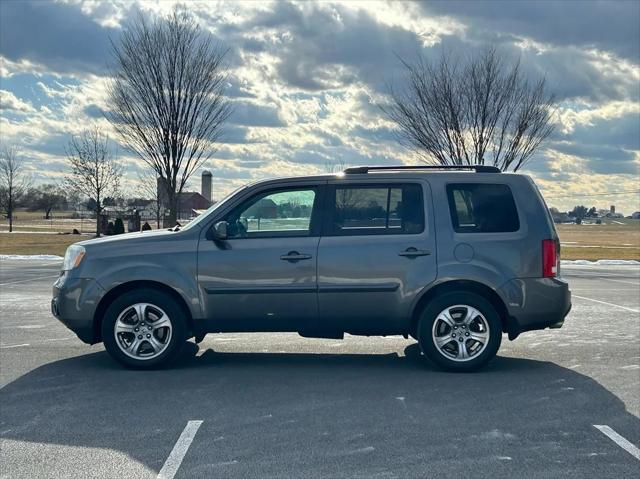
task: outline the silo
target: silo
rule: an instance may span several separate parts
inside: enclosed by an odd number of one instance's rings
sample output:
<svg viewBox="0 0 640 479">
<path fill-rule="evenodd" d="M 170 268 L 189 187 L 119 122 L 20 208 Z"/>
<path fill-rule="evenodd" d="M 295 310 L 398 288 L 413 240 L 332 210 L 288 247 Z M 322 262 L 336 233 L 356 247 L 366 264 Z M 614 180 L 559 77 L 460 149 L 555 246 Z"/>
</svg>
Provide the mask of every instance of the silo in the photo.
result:
<svg viewBox="0 0 640 479">
<path fill-rule="evenodd" d="M 157 195 L 159 204 L 164 207 L 168 207 L 168 190 L 167 183 L 166 179 L 161 177 L 157 177 Z"/>
<path fill-rule="evenodd" d="M 210 202 L 212 201 L 212 173 L 206 170 L 202 172 L 201 179 L 201 195 L 205 198 Z"/>
</svg>

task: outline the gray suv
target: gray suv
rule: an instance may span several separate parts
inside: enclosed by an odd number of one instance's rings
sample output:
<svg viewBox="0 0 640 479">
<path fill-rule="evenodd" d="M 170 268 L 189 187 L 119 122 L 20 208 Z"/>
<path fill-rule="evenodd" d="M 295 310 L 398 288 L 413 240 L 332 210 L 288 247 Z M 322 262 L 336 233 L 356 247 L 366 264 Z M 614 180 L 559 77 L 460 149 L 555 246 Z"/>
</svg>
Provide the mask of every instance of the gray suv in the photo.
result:
<svg viewBox="0 0 640 479">
<path fill-rule="evenodd" d="M 403 335 L 417 339 L 424 354 L 444 369 L 463 371 L 478 369 L 497 354 L 504 332 L 512 341 L 523 331 L 560 327 L 571 306 L 568 284 L 560 278 L 560 245 L 554 225 L 539 191 L 529 176 L 501 173 L 494 167 L 356 167 L 339 174 L 267 180 L 239 189 L 184 227 L 89 240 L 68 247 L 62 271 L 53 288 L 52 313 L 87 344 L 102 342 L 111 356 L 128 367 L 151 368 L 166 364 L 177 356 L 188 337 L 200 342 L 207 333 L 238 332 L 296 332 L 305 337 L 342 338 L 345 333 L 356 335 Z"/>
</svg>

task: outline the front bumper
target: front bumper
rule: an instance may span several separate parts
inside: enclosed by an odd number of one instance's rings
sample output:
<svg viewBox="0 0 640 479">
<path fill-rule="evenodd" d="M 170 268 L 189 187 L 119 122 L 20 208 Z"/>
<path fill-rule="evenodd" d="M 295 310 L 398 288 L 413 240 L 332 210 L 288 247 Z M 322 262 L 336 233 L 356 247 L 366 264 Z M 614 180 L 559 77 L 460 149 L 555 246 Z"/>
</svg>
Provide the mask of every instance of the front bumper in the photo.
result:
<svg viewBox="0 0 640 479">
<path fill-rule="evenodd" d="M 571 310 L 571 294 L 567 282 L 559 278 L 526 278 L 511 280 L 500 288 L 501 295 L 505 300 L 509 316 L 507 330 L 510 339 L 515 339 L 521 332 L 550 328 L 561 328 L 565 318 Z"/>
<path fill-rule="evenodd" d="M 53 315 L 72 331 L 84 342 L 90 344 L 95 343 L 94 318 L 95 312 L 100 300 L 106 292 L 95 280 L 87 278 L 70 278 L 67 273 L 63 273 L 53 285 L 53 297 L 51 301 L 51 310 Z"/>
</svg>

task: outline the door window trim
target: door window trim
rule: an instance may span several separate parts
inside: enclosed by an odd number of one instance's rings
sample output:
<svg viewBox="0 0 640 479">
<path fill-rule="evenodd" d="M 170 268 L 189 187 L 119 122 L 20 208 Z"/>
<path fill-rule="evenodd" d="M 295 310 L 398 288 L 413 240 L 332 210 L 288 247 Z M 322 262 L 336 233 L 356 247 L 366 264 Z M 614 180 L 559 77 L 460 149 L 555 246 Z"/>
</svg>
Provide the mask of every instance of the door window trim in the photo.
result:
<svg viewBox="0 0 640 479">
<path fill-rule="evenodd" d="M 427 228 L 427 223 L 425 197 L 425 189 L 422 182 L 412 181 L 377 181 L 373 182 L 353 181 L 355 182 L 333 183 L 328 184 L 324 196 L 324 218 L 322 236 L 331 237 L 376 236 L 412 236 L 424 234 Z M 367 231 L 365 228 L 356 230 L 347 230 L 347 232 L 336 233 L 333 223 L 335 215 L 335 206 L 336 190 L 340 188 L 383 188 L 389 190 L 393 188 L 402 188 L 408 185 L 414 185 L 420 188 L 420 193 L 422 209 L 422 222 L 420 231 L 408 233 L 406 232 L 396 231 L 385 226 L 385 230 L 371 228 Z M 388 223 L 389 211 L 388 213 L 389 192 L 387 198 L 387 216 L 386 220 Z"/>
<path fill-rule="evenodd" d="M 207 229 L 212 229 L 217 221 L 227 221 L 229 217 L 240 208 L 248 208 L 248 204 L 252 202 L 256 197 L 266 197 L 270 195 L 283 192 L 311 190 L 315 191 L 315 195 L 311 213 L 309 228 L 308 232 L 302 233 L 291 230 L 257 232 L 245 237 L 235 237 L 229 238 L 224 241 L 237 240 L 244 240 L 268 238 L 300 238 L 319 237 L 321 234 L 323 218 L 323 208 L 326 185 L 321 183 L 314 183 L 310 184 L 302 184 L 282 186 L 277 186 L 270 188 L 265 188 L 246 197 L 226 212 Z"/>
</svg>

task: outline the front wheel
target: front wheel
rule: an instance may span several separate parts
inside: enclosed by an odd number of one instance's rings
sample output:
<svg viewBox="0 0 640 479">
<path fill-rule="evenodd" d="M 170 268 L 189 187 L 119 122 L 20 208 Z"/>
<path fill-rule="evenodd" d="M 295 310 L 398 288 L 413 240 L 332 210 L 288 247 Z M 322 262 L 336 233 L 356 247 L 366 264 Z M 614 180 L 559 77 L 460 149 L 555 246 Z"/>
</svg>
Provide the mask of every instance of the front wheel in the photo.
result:
<svg viewBox="0 0 640 479">
<path fill-rule="evenodd" d="M 102 324 L 102 337 L 107 352 L 119 362 L 127 366 L 140 369 L 150 369 L 165 366 L 178 356 L 186 340 L 186 330 L 182 309 L 170 296 L 152 289 L 140 289 L 125 293 L 114 300 L 107 309 Z"/>
<path fill-rule="evenodd" d="M 501 344 L 502 332 L 501 322 L 498 313 L 489 301 L 477 294 L 465 292 L 452 292 L 444 295 L 429 303 L 422 313 L 418 328 L 418 338 L 421 349 L 427 357 L 442 368 L 454 371 L 471 371 L 479 369 L 495 356 Z"/>
</svg>

